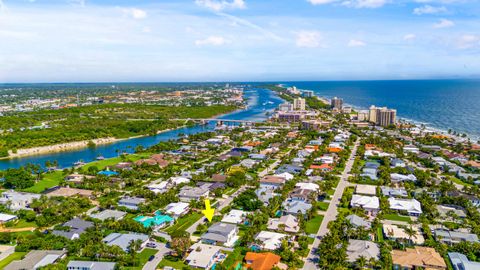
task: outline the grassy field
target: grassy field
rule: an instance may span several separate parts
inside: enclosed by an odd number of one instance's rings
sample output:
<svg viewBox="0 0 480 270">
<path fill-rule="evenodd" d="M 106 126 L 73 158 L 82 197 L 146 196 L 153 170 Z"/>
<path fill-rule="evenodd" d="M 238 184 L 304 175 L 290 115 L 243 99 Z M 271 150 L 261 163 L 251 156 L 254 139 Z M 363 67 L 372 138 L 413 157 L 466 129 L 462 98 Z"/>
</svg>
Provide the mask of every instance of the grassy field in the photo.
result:
<svg viewBox="0 0 480 270">
<path fill-rule="evenodd" d="M 312 218 L 312 219 L 306 222 L 306 226 L 305 231 L 307 234 L 316 234 L 322 222 L 323 218 L 323 216 L 319 215 Z"/>
<path fill-rule="evenodd" d="M 317 206 L 319 210 L 323 211 L 327 211 L 328 207 L 329 207 L 329 203 L 327 202 L 317 202 Z"/>
<path fill-rule="evenodd" d="M 142 269 L 144 264 L 148 261 L 149 257 L 156 254 L 158 251 L 159 250 L 146 248 L 139 254 L 138 254 L 140 261 L 140 266 L 134 267 L 124 267 L 120 269 L 125 270 L 140 270 Z"/>
<path fill-rule="evenodd" d="M 189 214 L 178 219 L 175 224 L 164 230 L 166 232 L 170 234 L 176 231 L 183 231 L 190 227 L 192 225 L 197 221 L 203 216 L 201 213 L 197 213 L 196 212 Z"/>
<path fill-rule="evenodd" d="M 183 269 L 184 267 L 188 267 L 187 265 L 183 263 L 184 262 L 180 260 L 176 261 L 172 261 L 167 259 L 168 258 L 163 258 L 162 260 L 157 267 L 157 269 L 163 269 L 163 267 L 168 266 L 169 266 L 176 269 Z"/>
<path fill-rule="evenodd" d="M 83 166 L 82 169 L 86 171 L 90 167 L 95 166 L 100 170 L 102 170 L 109 166 L 117 165 L 116 164 L 125 160 L 125 161 L 129 161 L 134 162 L 140 159 L 144 158 L 148 158 L 151 154 L 145 153 L 141 153 L 143 154 L 130 154 L 126 156 L 126 159 L 123 159 L 120 157 L 109 158 L 107 159 L 91 162 Z"/>
<path fill-rule="evenodd" d="M 397 214 L 387 214 L 382 217 L 387 220 L 398 221 L 407 222 L 411 221 L 410 217 L 406 216 L 402 216 Z"/>
<path fill-rule="evenodd" d="M 55 172 L 50 172 L 44 175 L 43 179 L 38 182 L 33 186 L 23 190 L 23 191 L 28 192 L 36 193 L 40 193 L 47 189 L 51 188 L 58 185 L 62 180 L 64 176 L 62 171 L 53 171 Z"/>
<path fill-rule="evenodd" d="M 223 263 L 222 264 L 225 268 L 226 269 L 234 269 L 236 265 L 240 262 L 240 263 L 243 261 L 244 255 L 242 255 L 242 248 L 238 247 L 234 249 L 235 250 L 231 253 L 227 253 L 227 257 Z"/>
<path fill-rule="evenodd" d="M 6 228 L 24 228 L 33 227 L 37 227 L 36 223 L 34 222 L 28 222 L 24 220 L 20 219 L 19 221 L 18 219 L 18 223 L 17 221 L 14 226 L 8 227 Z"/>
<path fill-rule="evenodd" d="M 377 229 L 377 236 L 376 234 L 377 240 L 376 238 L 377 242 L 381 242 L 380 243 L 384 241 L 383 232 L 382 226 L 378 226 Z"/>
<path fill-rule="evenodd" d="M 13 261 L 16 260 L 21 260 L 22 258 L 26 253 L 27 252 L 14 252 L 14 253 L 5 258 L 4 260 L 0 261 L 0 269 L 4 269 L 4 267 L 5 267 Z"/>
</svg>

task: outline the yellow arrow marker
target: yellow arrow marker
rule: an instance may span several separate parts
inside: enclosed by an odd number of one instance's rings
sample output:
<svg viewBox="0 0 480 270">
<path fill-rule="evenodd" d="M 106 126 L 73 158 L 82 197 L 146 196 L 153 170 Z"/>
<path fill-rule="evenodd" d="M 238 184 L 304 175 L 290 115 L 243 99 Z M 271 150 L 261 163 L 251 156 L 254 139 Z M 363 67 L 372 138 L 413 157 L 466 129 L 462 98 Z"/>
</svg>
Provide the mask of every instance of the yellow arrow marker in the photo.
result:
<svg viewBox="0 0 480 270">
<path fill-rule="evenodd" d="M 210 223 L 212 219 L 213 218 L 215 209 L 212 209 L 210 205 L 210 202 L 207 198 L 205 201 L 205 210 L 202 211 L 202 212 L 208 220 Z"/>
</svg>

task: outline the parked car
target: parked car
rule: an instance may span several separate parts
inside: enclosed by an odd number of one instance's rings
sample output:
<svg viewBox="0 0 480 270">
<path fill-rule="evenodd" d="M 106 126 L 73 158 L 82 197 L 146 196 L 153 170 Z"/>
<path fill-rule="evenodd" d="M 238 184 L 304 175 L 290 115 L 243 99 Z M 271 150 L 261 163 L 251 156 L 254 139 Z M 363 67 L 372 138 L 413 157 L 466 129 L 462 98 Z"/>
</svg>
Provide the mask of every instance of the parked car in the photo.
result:
<svg viewBox="0 0 480 270">
<path fill-rule="evenodd" d="M 154 255 L 151 255 L 148 260 L 148 261 L 152 261 L 155 257 Z"/>
<path fill-rule="evenodd" d="M 152 248 L 156 248 L 157 246 L 157 244 L 153 242 L 150 242 L 146 244 L 147 247 Z"/>
</svg>

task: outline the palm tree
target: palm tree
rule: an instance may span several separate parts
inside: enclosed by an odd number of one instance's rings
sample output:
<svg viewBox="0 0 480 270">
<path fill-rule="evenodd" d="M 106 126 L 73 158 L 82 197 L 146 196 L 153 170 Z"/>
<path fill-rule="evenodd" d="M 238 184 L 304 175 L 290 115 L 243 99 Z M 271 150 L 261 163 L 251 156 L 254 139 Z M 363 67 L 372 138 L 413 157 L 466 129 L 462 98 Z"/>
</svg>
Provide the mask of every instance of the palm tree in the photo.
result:
<svg viewBox="0 0 480 270">
<path fill-rule="evenodd" d="M 403 228 L 404 232 L 408 235 L 410 244 L 413 243 L 412 238 L 414 236 L 415 236 L 417 232 L 416 231 L 413 227 L 414 226 L 410 225 L 407 227 Z"/>
<path fill-rule="evenodd" d="M 366 258 L 363 256 L 361 256 L 357 258 L 355 262 L 356 266 L 360 269 L 363 269 L 365 266 L 367 262 Z"/>
</svg>

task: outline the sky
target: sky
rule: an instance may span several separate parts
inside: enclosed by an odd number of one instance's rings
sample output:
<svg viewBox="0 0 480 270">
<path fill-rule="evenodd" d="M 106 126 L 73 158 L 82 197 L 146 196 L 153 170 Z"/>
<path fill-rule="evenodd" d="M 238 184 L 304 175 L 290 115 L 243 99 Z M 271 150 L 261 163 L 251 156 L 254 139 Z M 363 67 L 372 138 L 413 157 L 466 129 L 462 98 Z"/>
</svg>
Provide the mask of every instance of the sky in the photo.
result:
<svg viewBox="0 0 480 270">
<path fill-rule="evenodd" d="M 138 0 L 0 0 L 0 83 L 29 82 L 150 82 L 334 80 L 417 79 L 444 78 L 480 78 L 480 0 L 160 0 L 156 1 Z"/>
</svg>

